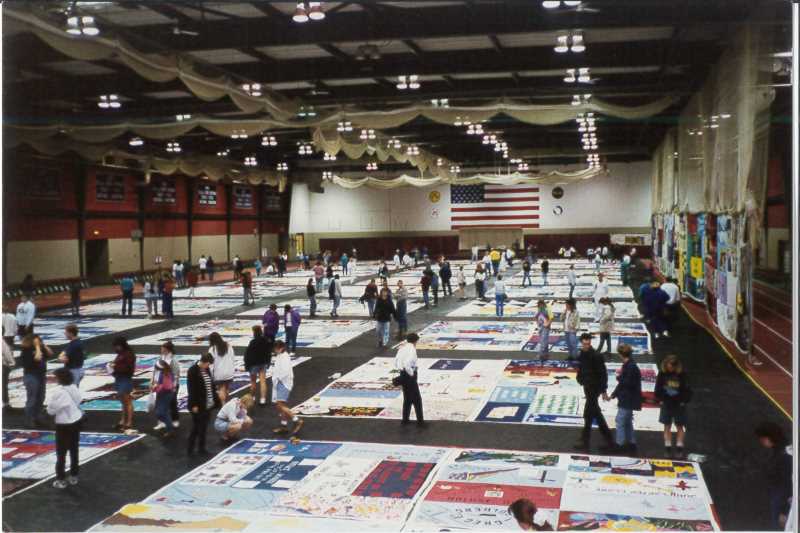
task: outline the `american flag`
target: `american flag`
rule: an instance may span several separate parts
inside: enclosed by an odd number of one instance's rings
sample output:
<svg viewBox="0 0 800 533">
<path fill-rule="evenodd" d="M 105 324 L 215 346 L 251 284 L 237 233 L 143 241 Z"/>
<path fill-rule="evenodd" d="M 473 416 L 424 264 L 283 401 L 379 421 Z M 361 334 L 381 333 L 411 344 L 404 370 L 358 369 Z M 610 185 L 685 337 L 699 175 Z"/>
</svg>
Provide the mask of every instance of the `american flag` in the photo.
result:
<svg viewBox="0 0 800 533">
<path fill-rule="evenodd" d="M 481 184 L 479 185 L 451 185 L 451 229 L 457 229 L 471 227 L 496 227 L 539 228 L 539 188 L 529 185 L 499 185 Z"/>
</svg>

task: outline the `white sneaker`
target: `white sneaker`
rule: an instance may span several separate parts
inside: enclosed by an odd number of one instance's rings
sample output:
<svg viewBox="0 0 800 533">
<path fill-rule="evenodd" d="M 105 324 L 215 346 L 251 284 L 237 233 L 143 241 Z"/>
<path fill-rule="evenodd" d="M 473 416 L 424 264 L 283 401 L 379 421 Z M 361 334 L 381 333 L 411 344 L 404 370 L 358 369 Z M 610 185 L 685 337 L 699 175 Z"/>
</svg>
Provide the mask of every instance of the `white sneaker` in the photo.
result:
<svg viewBox="0 0 800 533">
<path fill-rule="evenodd" d="M 73 476 L 69 475 L 67 479 L 68 484 L 74 486 L 78 484 L 79 480 L 77 476 Z"/>
<path fill-rule="evenodd" d="M 663 331 L 662 334 L 665 337 L 670 337 L 669 332 L 667 331 Z"/>
<path fill-rule="evenodd" d="M 259 402 L 261 406 L 262 405 L 266 405 L 266 400 L 265 398 L 261 398 Z"/>
<path fill-rule="evenodd" d="M 173 422 L 173 428 L 179 428 L 180 424 L 178 420 L 177 420 Z"/>
<path fill-rule="evenodd" d="M 162 422 L 158 422 L 158 424 L 152 428 L 154 429 L 152 430 L 158 430 L 163 429 L 167 426 Z"/>
<path fill-rule="evenodd" d="M 52 486 L 57 489 L 63 489 L 67 488 L 68 484 L 66 480 L 57 480 L 53 482 Z"/>
<path fill-rule="evenodd" d="M 290 351 L 289 356 L 295 356 L 295 352 L 291 352 Z"/>
</svg>

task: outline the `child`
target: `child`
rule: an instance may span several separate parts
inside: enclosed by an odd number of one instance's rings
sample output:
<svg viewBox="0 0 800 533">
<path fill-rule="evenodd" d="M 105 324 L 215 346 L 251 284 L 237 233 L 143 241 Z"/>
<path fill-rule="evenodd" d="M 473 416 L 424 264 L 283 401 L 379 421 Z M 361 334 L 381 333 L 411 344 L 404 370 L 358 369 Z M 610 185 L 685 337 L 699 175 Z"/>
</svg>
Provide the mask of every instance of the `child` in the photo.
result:
<svg viewBox="0 0 800 533">
<path fill-rule="evenodd" d="M 227 444 L 237 439 L 241 432 L 252 427 L 253 421 L 248 415 L 248 410 L 252 408 L 255 404 L 255 400 L 251 394 L 246 394 L 240 398 L 234 398 L 227 402 L 219 411 L 214 423 L 214 429 L 221 434 L 222 441 Z"/>
<path fill-rule="evenodd" d="M 56 463 L 56 475 L 57 479 L 53 484 L 54 488 L 63 489 L 70 485 L 78 485 L 79 463 L 79 444 L 81 425 L 83 414 L 80 405 L 82 398 L 81 393 L 73 381 L 73 374 L 65 367 L 58 369 L 54 372 L 58 385 L 50 396 L 47 407 L 47 412 L 55 417 Z M 65 467 L 67 451 L 70 456 L 70 470 L 69 477 L 66 477 Z"/>
<path fill-rule="evenodd" d="M 294 425 L 290 435 L 297 435 L 304 422 L 286 405 L 293 386 L 293 366 L 289 355 L 285 350 L 285 343 L 282 341 L 276 341 L 274 348 L 275 352 L 275 360 L 272 378 L 273 383 L 272 400 L 276 407 L 280 421 L 280 426 L 272 431 L 277 434 L 287 433 L 289 430 L 288 426 L 290 419 Z"/>
<path fill-rule="evenodd" d="M 664 433 L 665 453 L 667 457 L 685 458 L 684 443 L 685 428 L 687 423 L 686 404 L 690 401 L 692 394 L 687 375 L 684 371 L 680 360 L 674 355 L 669 355 L 662 361 L 656 382 L 654 394 L 661 403 L 659 422 L 664 425 Z M 675 450 L 675 455 L 673 455 L 671 426 L 674 422 L 677 433 L 677 440 Z"/>
<path fill-rule="evenodd" d="M 536 515 L 538 511 L 537 507 L 534 502 L 528 499 L 518 499 L 511 504 L 508 509 L 509 514 L 513 515 L 522 530 L 552 531 L 554 527 L 545 520 L 536 519 Z"/>
<path fill-rule="evenodd" d="M 155 409 L 156 415 L 160 423 L 164 425 L 164 430 L 163 437 L 169 437 L 173 435 L 173 422 L 171 418 L 171 405 L 173 397 L 175 394 L 175 382 L 171 367 L 166 361 L 159 359 L 154 367 L 157 374 L 154 378 L 152 387 L 152 391 L 156 394 L 156 402 Z"/>
<path fill-rule="evenodd" d="M 781 530 L 785 528 L 790 509 L 793 485 L 792 480 L 793 465 L 792 458 L 787 449 L 789 442 L 780 426 L 772 422 L 764 422 L 756 426 L 755 433 L 762 447 L 768 449 L 770 455 L 764 472 L 768 483 L 767 491 L 769 499 L 771 525 L 772 529 Z"/>
</svg>

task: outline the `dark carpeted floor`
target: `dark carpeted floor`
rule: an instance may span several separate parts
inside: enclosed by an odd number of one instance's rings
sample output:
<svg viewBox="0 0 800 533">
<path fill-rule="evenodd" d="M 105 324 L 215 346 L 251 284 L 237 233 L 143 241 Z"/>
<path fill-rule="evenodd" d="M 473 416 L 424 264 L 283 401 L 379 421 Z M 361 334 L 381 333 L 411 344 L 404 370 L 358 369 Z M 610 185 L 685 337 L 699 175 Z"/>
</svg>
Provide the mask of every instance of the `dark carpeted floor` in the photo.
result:
<svg viewBox="0 0 800 533">
<path fill-rule="evenodd" d="M 670 352 L 680 355 L 688 371 L 696 395 L 690 405 L 690 424 L 687 433 L 687 451 L 708 456 L 701 467 L 724 530 L 763 530 L 768 526 L 766 489 L 762 465 L 763 455 L 752 432 L 757 423 L 770 419 L 783 425 L 788 433 L 791 423 L 738 370 L 708 334 L 681 315 L 671 339 L 655 341 L 655 356 L 642 356 L 642 362 L 657 362 Z M 81 467 L 80 485 L 59 492 L 48 482 L 3 501 L 3 529 L 15 531 L 84 531 L 126 504 L 139 501 L 205 461 L 185 456 L 185 441 L 192 421 L 184 414 L 176 437 L 165 441 L 153 435 L 154 415 L 135 413 L 135 426 L 149 435 L 142 440 L 113 453 L 101 457 Z M 509 424 L 434 421 L 424 430 L 413 425 L 401 427 L 398 420 L 307 418 L 301 436 L 305 439 L 435 445 L 568 452 L 578 437 L 579 429 Z M 299 404 L 329 384 L 328 375 L 348 372 L 377 355 L 391 356 L 395 352 L 376 348 L 376 336 L 371 331 L 340 348 L 299 350 L 299 354 L 312 356 L 311 360 L 295 368 L 295 384 L 290 404 Z M 436 309 L 416 311 L 409 316 L 412 331 L 440 319 L 463 302 L 447 297 Z M 453 358 L 532 358 L 531 352 L 509 352 L 420 351 L 420 357 L 443 356 Z M 254 408 L 255 425 L 248 437 L 270 438 L 278 420 L 271 406 Z M 641 456 L 660 457 L 663 451 L 661 432 L 638 432 L 637 437 Z M 211 318 L 212 316 L 181 318 L 127 332 L 130 339 Z M 89 411 L 85 430 L 107 432 L 118 419 L 118 413 Z M 86 347 L 93 353 L 110 353 L 111 336 L 87 340 Z M 23 417 L 21 411 L 4 412 L 2 428 L 23 428 Z M 209 430 L 210 451 L 218 451 L 222 446 Z M 232 318 L 240 307 L 213 316 Z M 182 352 L 201 353 L 200 347 Z M 290 300 L 291 295 L 273 301 Z"/>
</svg>

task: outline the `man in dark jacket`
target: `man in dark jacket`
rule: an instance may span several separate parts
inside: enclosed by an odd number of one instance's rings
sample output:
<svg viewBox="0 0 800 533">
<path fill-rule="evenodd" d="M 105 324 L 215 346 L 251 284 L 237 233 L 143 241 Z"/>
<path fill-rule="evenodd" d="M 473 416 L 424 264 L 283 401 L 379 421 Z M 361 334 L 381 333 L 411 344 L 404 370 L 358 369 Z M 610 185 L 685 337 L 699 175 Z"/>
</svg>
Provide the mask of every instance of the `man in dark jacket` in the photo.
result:
<svg viewBox="0 0 800 533">
<path fill-rule="evenodd" d="M 396 316 L 396 312 L 395 307 L 389 295 L 389 289 L 383 288 L 375 305 L 374 316 L 376 320 L 376 331 L 378 338 L 378 347 L 383 347 L 389 344 L 391 324 L 391 318 Z"/>
<path fill-rule="evenodd" d="M 577 377 L 578 383 L 583 387 L 585 395 L 584 424 L 580 441 L 576 444 L 575 449 L 581 451 L 588 452 L 592 425 L 595 420 L 601 433 L 606 440 L 608 445 L 606 449 L 601 448 L 601 452 L 613 451 L 615 447 L 613 437 L 601 411 L 597 398 L 602 395 L 605 401 L 609 400 L 607 393 L 607 372 L 603 356 L 595 351 L 593 347 L 591 334 L 585 332 L 581 337 L 581 346 L 579 356 L 579 367 Z"/>
<path fill-rule="evenodd" d="M 635 435 L 633 425 L 633 411 L 640 411 L 642 407 L 642 390 L 640 369 L 633 359 L 633 348 L 626 344 L 619 344 L 617 351 L 621 358 L 623 363 L 617 375 L 617 385 L 610 398 L 618 399 L 618 410 L 616 418 L 616 444 L 621 451 L 625 451 L 629 455 L 635 456 L 637 451 Z"/>
<path fill-rule="evenodd" d="M 452 296 L 452 288 L 450 282 L 452 275 L 451 267 L 449 262 L 443 260 L 440 264 L 440 269 L 439 274 L 441 279 L 442 285 L 443 296 Z"/>
<path fill-rule="evenodd" d="M 220 406 L 220 401 L 213 383 L 209 367 L 213 361 L 211 354 L 203 354 L 198 362 L 191 366 L 187 374 L 188 398 L 188 408 L 192 415 L 193 425 L 188 441 L 187 450 L 188 455 L 192 455 L 197 441 L 199 453 L 205 455 L 209 453 L 206 449 L 206 433 L 212 410 Z"/>
</svg>

